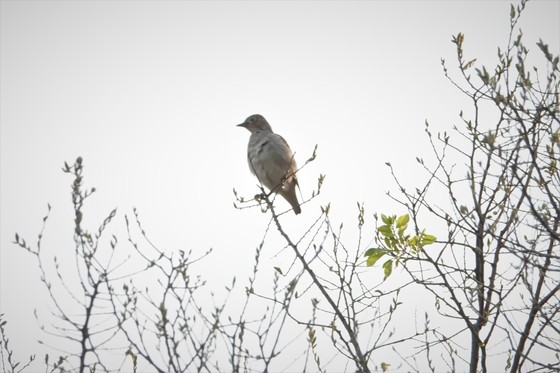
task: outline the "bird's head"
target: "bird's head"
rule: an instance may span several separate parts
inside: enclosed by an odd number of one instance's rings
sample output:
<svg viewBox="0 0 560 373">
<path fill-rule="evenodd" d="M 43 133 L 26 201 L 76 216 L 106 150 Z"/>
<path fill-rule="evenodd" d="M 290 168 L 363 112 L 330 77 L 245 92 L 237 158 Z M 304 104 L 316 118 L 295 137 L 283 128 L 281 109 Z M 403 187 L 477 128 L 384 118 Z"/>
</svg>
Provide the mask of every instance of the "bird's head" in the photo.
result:
<svg viewBox="0 0 560 373">
<path fill-rule="evenodd" d="M 250 116 L 244 121 L 244 122 L 236 126 L 247 128 L 245 129 L 249 130 L 252 134 L 253 133 L 260 130 L 267 130 L 271 131 L 272 130 L 270 125 L 269 124 L 263 116 L 259 114 L 255 114 Z"/>
</svg>

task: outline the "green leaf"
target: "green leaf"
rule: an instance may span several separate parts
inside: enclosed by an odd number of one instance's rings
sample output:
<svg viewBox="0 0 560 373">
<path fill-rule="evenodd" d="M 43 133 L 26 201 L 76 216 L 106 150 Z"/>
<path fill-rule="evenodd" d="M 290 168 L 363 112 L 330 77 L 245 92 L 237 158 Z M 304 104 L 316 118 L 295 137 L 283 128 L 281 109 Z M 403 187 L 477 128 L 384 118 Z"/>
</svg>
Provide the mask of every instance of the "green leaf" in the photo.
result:
<svg viewBox="0 0 560 373">
<path fill-rule="evenodd" d="M 393 218 L 392 220 L 392 218 L 387 216 L 383 214 L 381 214 L 381 216 L 382 220 L 385 225 L 390 225 L 388 226 L 392 225 Z"/>
<path fill-rule="evenodd" d="M 394 237 L 391 227 L 389 225 L 385 225 L 378 228 L 379 233 L 380 233 L 386 237 Z"/>
<path fill-rule="evenodd" d="M 283 275 L 283 273 L 281 269 L 282 268 L 276 267 L 273 268 L 281 275 Z"/>
<path fill-rule="evenodd" d="M 422 245 L 424 246 L 429 245 L 435 243 L 435 242 L 437 239 L 435 236 L 427 234 L 424 234 L 422 238 Z"/>
<path fill-rule="evenodd" d="M 399 227 L 398 232 L 398 237 L 402 239 L 403 237 L 404 239 L 404 233 L 407 228 L 407 225 L 403 225 L 405 226 Z"/>
<path fill-rule="evenodd" d="M 395 249 L 396 249 L 394 242 L 390 238 L 386 237 L 384 239 L 385 245 L 389 248 L 394 250 Z"/>
<path fill-rule="evenodd" d="M 388 260 L 383 264 L 384 274 L 384 280 L 388 278 L 391 275 L 392 271 L 392 260 Z"/>
<path fill-rule="evenodd" d="M 400 228 L 407 225 L 410 219 L 410 216 L 407 214 L 400 216 L 397 220 L 396 224 L 397 228 Z"/>
<path fill-rule="evenodd" d="M 370 267 L 374 265 L 382 256 L 386 254 L 386 250 L 379 248 L 372 248 L 367 251 L 366 250 L 367 260 L 367 267 Z"/>
</svg>

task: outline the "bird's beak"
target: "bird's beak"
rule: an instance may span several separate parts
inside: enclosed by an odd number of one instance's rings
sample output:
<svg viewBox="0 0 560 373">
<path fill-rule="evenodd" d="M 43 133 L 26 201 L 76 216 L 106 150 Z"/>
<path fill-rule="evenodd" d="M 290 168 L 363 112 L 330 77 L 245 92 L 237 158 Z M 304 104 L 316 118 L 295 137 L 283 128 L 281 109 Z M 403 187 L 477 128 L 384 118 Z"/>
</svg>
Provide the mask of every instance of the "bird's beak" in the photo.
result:
<svg viewBox="0 0 560 373">
<path fill-rule="evenodd" d="M 247 124 L 245 122 L 237 125 L 238 127 L 242 127 L 246 128 Z"/>
</svg>

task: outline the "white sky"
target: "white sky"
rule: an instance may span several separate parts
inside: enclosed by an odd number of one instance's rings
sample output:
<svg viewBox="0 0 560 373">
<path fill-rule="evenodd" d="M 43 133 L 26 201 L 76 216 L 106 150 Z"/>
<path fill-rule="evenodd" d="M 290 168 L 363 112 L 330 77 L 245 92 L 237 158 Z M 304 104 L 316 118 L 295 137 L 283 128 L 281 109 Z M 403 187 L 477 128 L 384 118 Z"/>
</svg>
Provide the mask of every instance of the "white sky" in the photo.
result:
<svg viewBox="0 0 560 373">
<path fill-rule="evenodd" d="M 356 221 L 356 201 L 365 202 L 368 218 L 375 212 L 402 213 L 383 193 L 395 189 L 384 162 L 391 161 L 408 181 L 415 181 L 415 156 L 429 154 L 423 133 L 426 117 L 435 128 L 448 129 L 459 122 L 457 113 L 468 105 L 443 76 L 439 58 L 446 58 L 450 72 L 455 73 L 455 50 L 450 37 L 463 31 L 467 57 L 491 64 L 498 46 L 504 46 L 508 35 L 509 1 L 286 1 L 210 1 L 0 1 L 0 122 L 1 138 L 0 313 L 5 313 L 14 349 L 20 358 L 43 350 L 35 341 L 41 336 L 32 311 L 43 304 L 44 294 L 33 257 L 12 245 L 15 231 L 34 243 L 48 202 L 54 207 L 45 237 L 45 251 L 63 258 L 72 254 L 71 178 L 61 172 L 62 163 L 82 155 L 85 165 L 85 184 L 98 190 L 86 207 L 93 229 L 113 207 L 119 207 L 119 222 L 112 231 L 124 236 L 122 214 L 130 214 L 133 206 L 138 208 L 148 234 L 161 248 L 205 250 L 214 247 L 213 259 L 206 262 L 215 284 L 227 284 L 234 275 L 245 279 L 268 218 L 257 209 L 240 211 L 233 208 L 233 187 L 248 198 L 258 192 L 245 160 L 249 132 L 234 126 L 251 114 L 262 113 L 291 146 L 301 164 L 318 144 L 318 159 L 299 175 L 303 195 L 308 198 L 320 173 L 328 175 L 321 197 L 303 206 L 301 216 L 285 215 L 286 226 L 294 232 L 302 232 L 319 214 L 320 206 L 332 201 L 332 219 L 353 228 Z M 538 55 L 535 43 L 541 37 L 557 55 L 560 42 L 560 1 L 534 1 L 529 3 L 521 22 L 526 45 Z"/>
</svg>

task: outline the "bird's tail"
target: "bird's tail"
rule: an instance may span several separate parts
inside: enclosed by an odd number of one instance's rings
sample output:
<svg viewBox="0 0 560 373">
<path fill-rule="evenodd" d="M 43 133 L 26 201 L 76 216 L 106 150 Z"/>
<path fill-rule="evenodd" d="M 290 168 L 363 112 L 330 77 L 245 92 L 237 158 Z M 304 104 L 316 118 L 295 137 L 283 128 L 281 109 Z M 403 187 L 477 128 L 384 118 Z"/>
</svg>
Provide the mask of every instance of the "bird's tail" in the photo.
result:
<svg viewBox="0 0 560 373">
<path fill-rule="evenodd" d="M 301 213 L 301 208 L 298 201 L 295 188 L 296 183 L 290 183 L 287 188 L 283 189 L 280 190 L 280 193 L 287 201 L 292 207 L 294 211 L 295 214 L 297 215 Z"/>
</svg>

